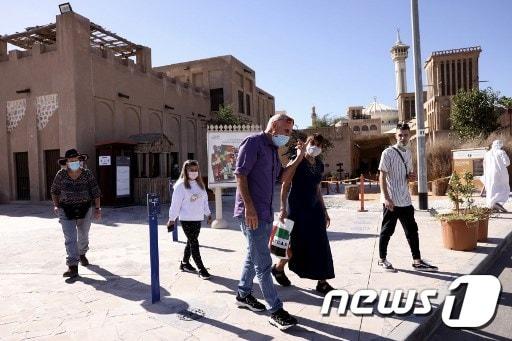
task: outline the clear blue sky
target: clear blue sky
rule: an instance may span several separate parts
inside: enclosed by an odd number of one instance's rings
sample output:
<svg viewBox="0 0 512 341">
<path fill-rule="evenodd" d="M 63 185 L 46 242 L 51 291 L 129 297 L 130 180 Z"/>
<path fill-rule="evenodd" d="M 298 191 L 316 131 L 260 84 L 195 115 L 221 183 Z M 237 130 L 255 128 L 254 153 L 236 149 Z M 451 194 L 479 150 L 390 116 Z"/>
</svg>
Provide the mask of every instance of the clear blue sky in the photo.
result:
<svg viewBox="0 0 512 341">
<path fill-rule="evenodd" d="M 396 38 L 396 28 L 400 27 L 402 40 L 411 46 L 407 67 L 409 92 L 414 88 L 410 12 L 410 0 L 317 0 L 313 1 L 273 0 L 260 0 L 128 1 L 71 1 L 74 11 L 136 43 L 151 47 L 154 66 L 221 55 L 233 54 L 256 71 L 256 85 L 276 96 L 276 110 L 286 110 L 295 116 L 301 128 L 308 125 L 311 106 L 315 105 L 319 114 L 343 114 L 349 105 L 368 105 L 376 95 L 378 101 L 395 107 L 394 71 L 389 51 Z M 421 53 L 423 62 L 432 51 L 480 45 L 483 50 L 480 59 L 480 80 L 488 80 L 482 86 L 490 86 L 508 96 L 512 96 L 512 0 L 420 0 Z M 60 1 L 17 1 L 2 2 L 1 8 L 0 35 L 22 31 L 26 27 L 54 22 Z"/>
</svg>

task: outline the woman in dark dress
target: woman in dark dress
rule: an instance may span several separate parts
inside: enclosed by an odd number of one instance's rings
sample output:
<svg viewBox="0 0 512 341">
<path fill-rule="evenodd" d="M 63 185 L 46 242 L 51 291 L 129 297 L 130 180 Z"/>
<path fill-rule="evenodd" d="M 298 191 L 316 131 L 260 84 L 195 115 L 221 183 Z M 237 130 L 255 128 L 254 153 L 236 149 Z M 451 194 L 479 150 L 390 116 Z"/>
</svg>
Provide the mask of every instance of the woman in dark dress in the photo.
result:
<svg viewBox="0 0 512 341">
<path fill-rule="evenodd" d="M 281 204 L 280 219 L 288 218 L 294 222 L 290 241 L 291 255 L 288 268 L 302 278 L 317 280 L 316 290 L 323 294 L 333 289 L 326 280 L 334 278 L 334 270 L 331 252 L 326 230 L 331 222 L 324 204 L 320 188 L 320 184 L 324 168 L 322 161 L 318 157 L 325 139 L 319 134 L 315 134 L 306 140 L 306 154 L 302 153 L 297 157 L 303 157 L 302 161 L 296 163 L 296 167 L 288 167 L 283 175 L 283 181 L 281 193 Z M 272 267 L 272 273 L 279 284 L 286 286 L 291 284 L 284 272 L 284 267 L 288 260 L 282 260 Z M 286 210 L 286 200 L 288 196 L 289 214 Z M 288 195 L 291 185 L 291 191 Z"/>
</svg>

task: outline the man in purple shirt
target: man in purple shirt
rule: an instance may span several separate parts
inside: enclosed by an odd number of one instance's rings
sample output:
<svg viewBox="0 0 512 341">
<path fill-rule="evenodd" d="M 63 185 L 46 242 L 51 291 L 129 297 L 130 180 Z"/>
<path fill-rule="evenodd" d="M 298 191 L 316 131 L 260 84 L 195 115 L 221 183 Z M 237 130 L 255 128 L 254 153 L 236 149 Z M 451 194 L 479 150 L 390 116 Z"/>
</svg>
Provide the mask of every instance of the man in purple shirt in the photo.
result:
<svg viewBox="0 0 512 341">
<path fill-rule="evenodd" d="M 265 131 L 248 137 L 241 143 L 236 164 L 237 189 L 234 216 L 239 219 L 241 229 L 248 242 L 247 254 L 238 288 L 236 302 L 238 306 L 247 308 L 253 311 L 263 311 L 267 308 L 252 296 L 253 278 L 257 276 L 265 300 L 269 307 L 270 316 L 269 323 L 283 330 L 297 324 L 297 320 L 283 309 L 282 303 L 278 296 L 272 280 L 271 271 L 272 261 L 268 244 L 272 227 L 272 200 L 276 181 L 281 168 L 278 152 L 278 148 L 285 145 L 288 141 L 293 128 L 294 120 L 286 115 L 278 114 L 271 117 Z M 300 146 L 298 152 L 303 152 L 303 146 Z"/>
</svg>

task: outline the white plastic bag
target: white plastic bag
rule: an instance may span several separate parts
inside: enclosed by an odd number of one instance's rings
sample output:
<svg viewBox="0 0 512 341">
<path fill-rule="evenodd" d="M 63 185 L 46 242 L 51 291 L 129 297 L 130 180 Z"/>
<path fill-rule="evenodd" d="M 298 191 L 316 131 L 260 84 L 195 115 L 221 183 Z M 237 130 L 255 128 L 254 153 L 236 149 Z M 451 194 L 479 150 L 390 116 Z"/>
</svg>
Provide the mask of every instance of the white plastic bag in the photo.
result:
<svg viewBox="0 0 512 341">
<path fill-rule="evenodd" d="M 273 227 L 270 239 L 270 250 L 272 254 L 279 258 L 284 259 L 289 259 L 289 247 L 291 231 L 292 231 L 294 223 L 291 219 L 284 219 L 284 225 L 279 218 L 279 213 L 276 213 L 274 218 Z"/>
</svg>

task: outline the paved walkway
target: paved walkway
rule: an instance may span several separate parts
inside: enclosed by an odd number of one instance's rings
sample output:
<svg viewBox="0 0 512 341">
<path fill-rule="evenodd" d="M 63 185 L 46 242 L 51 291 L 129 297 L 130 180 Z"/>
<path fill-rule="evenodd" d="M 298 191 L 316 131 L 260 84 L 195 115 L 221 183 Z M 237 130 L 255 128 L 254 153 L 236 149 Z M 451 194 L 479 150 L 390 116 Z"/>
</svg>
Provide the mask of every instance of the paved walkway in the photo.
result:
<svg viewBox="0 0 512 341">
<path fill-rule="evenodd" d="M 73 283 L 66 283 L 61 275 L 65 268 L 65 255 L 62 232 L 56 218 L 52 216 L 48 205 L 9 204 L 0 206 L 0 315 L 0 340 L 44 339 L 81 340 L 185 340 L 205 339 L 288 340 L 338 340 L 403 339 L 429 317 L 413 316 L 356 316 L 348 312 L 346 316 L 338 316 L 335 309 L 327 316 L 321 316 L 320 309 L 323 299 L 314 292 L 315 281 L 301 279 L 291 272 L 287 272 L 294 285 L 278 290 L 287 310 L 298 317 L 300 325 L 284 333 L 269 325 L 266 314 L 239 309 L 234 304 L 234 296 L 245 250 L 245 242 L 235 222 L 230 218 L 230 228 L 221 230 L 203 228 L 200 237 L 202 258 L 213 276 L 210 281 L 201 280 L 196 275 L 177 271 L 185 240 L 181 229 L 178 242 L 172 242 L 165 228 L 166 214 L 162 217 L 159 231 L 161 303 L 150 304 L 149 240 L 144 206 L 104 210 L 104 221 L 91 227 L 89 259 L 92 265 L 87 268 L 79 267 L 80 278 Z M 352 294 L 360 289 L 415 289 L 438 288 L 441 295 L 432 303 L 436 308 L 443 300 L 449 283 L 458 276 L 472 272 L 507 236 L 512 226 L 512 213 L 491 220 L 489 228 L 489 243 L 480 243 L 475 252 L 454 252 L 442 248 L 440 225 L 428 212 L 416 212 L 420 228 L 420 246 L 424 257 L 440 267 L 440 272 L 432 274 L 412 272 L 409 250 L 403 232 L 398 225 L 389 247 L 389 258 L 400 271 L 396 273 L 385 273 L 376 267 L 379 228 L 381 219 L 380 206 L 375 196 L 369 195 L 367 203 L 368 212 L 358 213 L 359 202 L 349 202 L 339 195 L 325 196 L 332 222 L 329 231 L 336 275 L 331 284 Z M 224 196 L 225 215 L 229 218 L 233 203 L 233 197 Z M 434 208 L 445 208 L 449 205 L 445 199 L 430 202 Z M 255 282 L 255 296 L 262 297 Z"/>
</svg>

